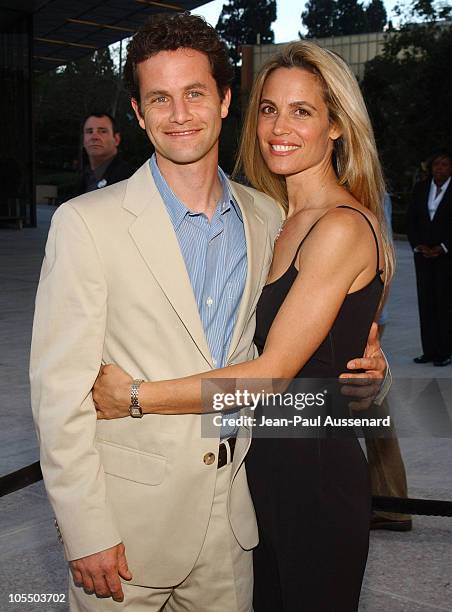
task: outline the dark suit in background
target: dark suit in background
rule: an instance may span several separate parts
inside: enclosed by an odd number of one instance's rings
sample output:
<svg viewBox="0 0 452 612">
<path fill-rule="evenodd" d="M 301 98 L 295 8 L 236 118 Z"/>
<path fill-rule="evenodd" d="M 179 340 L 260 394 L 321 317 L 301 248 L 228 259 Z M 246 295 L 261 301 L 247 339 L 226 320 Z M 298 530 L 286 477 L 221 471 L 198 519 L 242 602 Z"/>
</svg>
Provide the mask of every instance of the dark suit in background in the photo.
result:
<svg viewBox="0 0 452 612">
<path fill-rule="evenodd" d="M 411 204 L 408 211 L 408 239 L 414 251 L 422 344 L 424 356 L 436 363 L 452 355 L 452 181 L 450 182 L 432 219 L 429 214 L 428 203 L 431 180 L 418 183 L 414 189 Z M 427 257 L 421 252 L 416 252 L 419 245 L 434 247 L 443 246 L 439 255 L 435 257 Z"/>
<path fill-rule="evenodd" d="M 118 151 L 121 140 L 121 136 L 114 117 L 105 111 L 90 113 L 84 120 L 82 129 L 83 143 L 83 153 L 82 174 L 74 195 L 79 195 L 105 187 L 129 178 L 135 172 L 136 168 L 132 167 L 128 162 L 124 161 Z"/>
<path fill-rule="evenodd" d="M 92 171 L 88 162 L 86 165 L 79 184 L 76 195 L 80 195 L 89 191 L 94 191 L 95 189 L 105 187 L 129 178 L 135 172 L 135 168 L 121 158 L 119 153 L 110 160 L 99 168 L 100 172 L 96 170 Z"/>
</svg>

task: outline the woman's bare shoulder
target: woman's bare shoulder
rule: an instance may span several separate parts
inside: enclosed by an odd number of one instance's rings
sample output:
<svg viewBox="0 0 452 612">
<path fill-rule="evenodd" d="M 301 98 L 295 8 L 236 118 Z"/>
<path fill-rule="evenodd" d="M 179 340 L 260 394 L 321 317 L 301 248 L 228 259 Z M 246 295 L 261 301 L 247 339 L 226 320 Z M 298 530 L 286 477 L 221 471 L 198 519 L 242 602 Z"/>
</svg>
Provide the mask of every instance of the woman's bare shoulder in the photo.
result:
<svg viewBox="0 0 452 612">
<path fill-rule="evenodd" d="M 326 236 L 331 238 L 344 239 L 355 237 L 359 237 L 362 233 L 364 227 L 368 226 L 369 221 L 374 229 L 378 226 L 378 222 L 375 216 L 366 208 L 358 204 L 345 204 L 331 207 L 318 221 L 314 230 L 313 234 Z"/>
<path fill-rule="evenodd" d="M 311 264 L 317 268 L 320 264 L 325 265 L 326 260 L 335 265 L 347 265 L 358 272 L 363 271 L 368 266 L 372 264 L 375 247 L 375 241 L 369 226 L 370 222 L 378 238 L 379 233 L 377 218 L 363 206 L 353 203 L 353 205 L 333 206 L 319 219 L 299 253 L 298 267 L 301 268 Z"/>
</svg>

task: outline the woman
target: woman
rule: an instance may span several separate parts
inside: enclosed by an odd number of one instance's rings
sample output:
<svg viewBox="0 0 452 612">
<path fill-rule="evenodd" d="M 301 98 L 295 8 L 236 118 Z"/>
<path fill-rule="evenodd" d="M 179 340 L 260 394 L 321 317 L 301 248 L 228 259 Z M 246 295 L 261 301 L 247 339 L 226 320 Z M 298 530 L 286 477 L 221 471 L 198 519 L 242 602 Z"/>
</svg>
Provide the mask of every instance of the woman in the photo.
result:
<svg viewBox="0 0 452 612">
<path fill-rule="evenodd" d="M 276 244 L 269 278 L 257 307 L 255 340 L 260 355 L 256 360 L 177 380 L 141 384 L 140 403 L 144 412 L 171 414 L 202 412 L 201 379 L 334 378 L 345 369 L 350 356 L 361 354 L 392 269 L 391 248 L 383 230 L 382 206 L 384 187 L 370 123 L 358 85 L 346 64 L 336 55 L 307 41 L 293 43 L 263 67 L 253 87 L 238 160 L 253 186 L 278 200 L 288 212 Z M 307 439 L 262 439 L 254 442 L 247 458 L 248 475 L 259 524 L 261 542 L 255 553 L 255 611 L 356 611 L 367 554 L 370 510 L 370 494 L 366 462 L 355 436 Z M 93 398 L 117 397 L 111 410 L 102 402 L 102 417 L 128 416 L 131 378 L 115 366 L 109 366 L 96 382 Z"/>
</svg>

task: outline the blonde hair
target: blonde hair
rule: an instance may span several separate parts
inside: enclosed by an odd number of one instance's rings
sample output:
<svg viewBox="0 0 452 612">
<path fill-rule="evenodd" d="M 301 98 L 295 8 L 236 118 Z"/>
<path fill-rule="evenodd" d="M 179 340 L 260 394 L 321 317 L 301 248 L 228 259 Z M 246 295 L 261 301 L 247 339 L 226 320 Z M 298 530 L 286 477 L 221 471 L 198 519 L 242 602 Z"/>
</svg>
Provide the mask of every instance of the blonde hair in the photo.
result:
<svg viewBox="0 0 452 612">
<path fill-rule="evenodd" d="M 325 102 L 328 108 L 330 121 L 340 129 L 341 136 L 334 141 L 333 163 L 339 184 L 344 186 L 361 204 L 369 209 L 377 217 L 381 230 L 385 264 L 385 285 L 391 278 L 394 266 L 394 257 L 392 243 L 388 235 L 383 204 L 385 192 L 385 186 L 370 119 L 357 81 L 346 62 L 338 55 L 311 42 L 303 40 L 291 43 L 265 63 L 258 73 L 252 88 L 243 128 L 238 156 L 234 173 L 242 170 L 254 187 L 275 199 L 288 212 L 288 195 L 284 176 L 275 174 L 269 170 L 264 160 L 256 137 L 260 103 L 265 82 L 270 73 L 279 68 L 300 68 L 316 75 L 322 88 Z"/>
</svg>

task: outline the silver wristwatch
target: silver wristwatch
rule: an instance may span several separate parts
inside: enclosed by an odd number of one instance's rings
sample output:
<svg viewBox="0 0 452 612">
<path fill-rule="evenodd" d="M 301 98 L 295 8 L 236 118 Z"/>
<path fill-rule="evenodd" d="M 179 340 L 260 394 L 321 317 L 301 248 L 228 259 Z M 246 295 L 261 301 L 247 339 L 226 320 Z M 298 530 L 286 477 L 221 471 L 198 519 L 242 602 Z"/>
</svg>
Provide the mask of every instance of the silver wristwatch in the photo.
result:
<svg viewBox="0 0 452 612">
<path fill-rule="evenodd" d="M 131 388 L 131 392 L 130 396 L 131 398 L 131 402 L 129 408 L 129 413 L 131 417 L 136 418 L 142 418 L 143 414 L 142 409 L 139 403 L 138 395 L 140 386 L 143 381 L 142 379 L 134 379 Z"/>
</svg>

